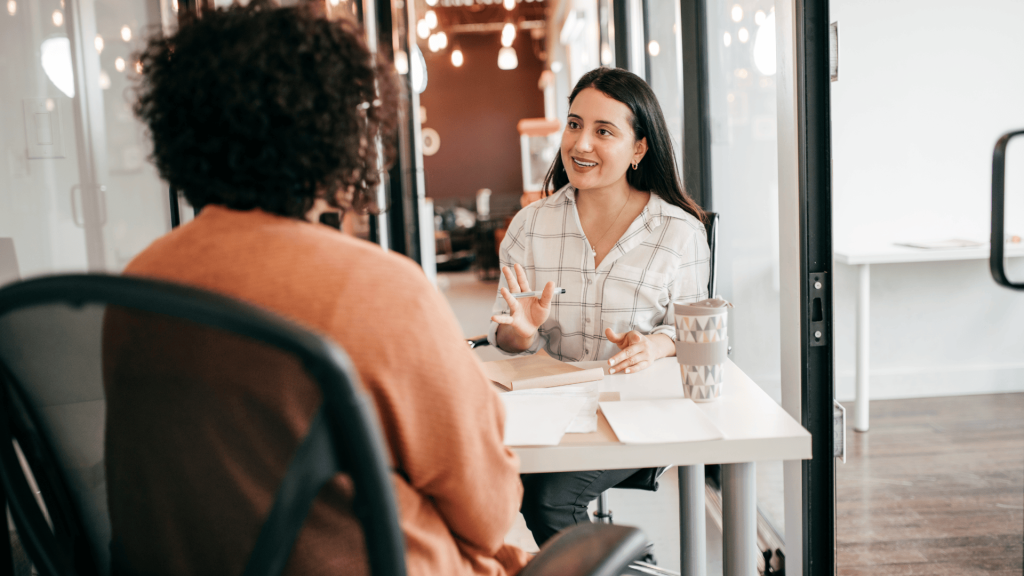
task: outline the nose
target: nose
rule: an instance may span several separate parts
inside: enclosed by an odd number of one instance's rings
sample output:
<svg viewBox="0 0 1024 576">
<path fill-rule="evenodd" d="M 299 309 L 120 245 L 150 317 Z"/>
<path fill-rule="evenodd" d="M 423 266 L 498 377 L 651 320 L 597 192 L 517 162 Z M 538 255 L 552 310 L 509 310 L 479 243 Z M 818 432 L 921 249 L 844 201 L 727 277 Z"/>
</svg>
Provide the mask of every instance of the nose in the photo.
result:
<svg viewBox="0 0 1024 576">
<path fill-rule="evenodd" d="M 575 144 L 574 148 L 581 153 L 585 153 L 593 150 L 590 132 L 583 131 L 578 137 Z"/>
</svg>

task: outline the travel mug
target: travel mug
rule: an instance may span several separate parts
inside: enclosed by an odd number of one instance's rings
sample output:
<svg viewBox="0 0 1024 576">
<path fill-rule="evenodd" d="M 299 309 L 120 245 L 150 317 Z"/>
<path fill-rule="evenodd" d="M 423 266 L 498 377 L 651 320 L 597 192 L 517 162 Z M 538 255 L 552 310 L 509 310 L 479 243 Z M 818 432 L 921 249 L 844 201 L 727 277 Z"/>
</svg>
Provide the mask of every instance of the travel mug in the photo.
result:
<svg viewBox="0 0 1024 576">
<path fill-rule="evenodd" d="M 728 352 L 728 309 L 732 305 L 719 297 L 694 303 L 674 303 L 676 334 L 676 358 L 679 363 L 684 390 L 687 396 L 696 402 L 708 402 L 717 399 L 721 394 L 724 372 L 724 365 Z"/>
</svg>

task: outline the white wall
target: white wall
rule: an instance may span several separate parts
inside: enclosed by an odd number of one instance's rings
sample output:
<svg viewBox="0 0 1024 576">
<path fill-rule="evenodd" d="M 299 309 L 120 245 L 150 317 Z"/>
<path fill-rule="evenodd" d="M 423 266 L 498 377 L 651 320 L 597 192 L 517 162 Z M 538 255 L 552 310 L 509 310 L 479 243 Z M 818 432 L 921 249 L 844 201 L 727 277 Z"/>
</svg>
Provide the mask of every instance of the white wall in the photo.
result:
<svg viewBox="0 0 1024 576">
<path fill-rule="evenodd" d="M 1018 29 L 1024 18 L 1024 2 L 1008 0 L 965 4 L 951 0 L 831 0 L 832 20 L 839 22 L 840 48 L 839 81 L 832 84 L 833 192 L 833 230 L 836 249 L 868 242 L 940 239 L 961 237 L 987 241 L 989 223 L 992 146 L 1003 131 L 1024 128 L 1024 37 Z M 872 267 L 871 354 L 872 399 L 1024 390 L 1024 294 L 996 287 L 984 261 L 878 266 Z M 853 398 L 855 270 L 839 264 L 835 265 L 837 398 Z M 1011 150 L 1008 231 L 1024 232 L 1024 151 L 1024 144 Z"/>
</svg>

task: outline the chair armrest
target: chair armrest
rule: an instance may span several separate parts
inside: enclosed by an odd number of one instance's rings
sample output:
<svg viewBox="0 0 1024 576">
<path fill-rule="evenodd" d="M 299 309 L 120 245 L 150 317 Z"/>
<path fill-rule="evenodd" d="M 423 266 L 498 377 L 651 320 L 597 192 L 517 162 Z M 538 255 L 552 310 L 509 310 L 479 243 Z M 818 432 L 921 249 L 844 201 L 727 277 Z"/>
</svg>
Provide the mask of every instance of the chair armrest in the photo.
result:
<svg viewBox="0 0 1024 576">
<path fill-rule="evenodd" d="M 480 335 L 473 337 L 467 338 L 467 343 L 470 349 L 475 349 L 475 348 L 489 345 L 489 343 L 487 335 Z"/>
<path fill-rule="evenodd" d="M 587 523 L 564 530 L 547 542 L 534 559 L 520 572 L 518 576 L 620 576 L 628 564 L 644 552 L 647 542 L 645 535 L 639 529 L 626 526 L 595 523 Z"/>
</svg>

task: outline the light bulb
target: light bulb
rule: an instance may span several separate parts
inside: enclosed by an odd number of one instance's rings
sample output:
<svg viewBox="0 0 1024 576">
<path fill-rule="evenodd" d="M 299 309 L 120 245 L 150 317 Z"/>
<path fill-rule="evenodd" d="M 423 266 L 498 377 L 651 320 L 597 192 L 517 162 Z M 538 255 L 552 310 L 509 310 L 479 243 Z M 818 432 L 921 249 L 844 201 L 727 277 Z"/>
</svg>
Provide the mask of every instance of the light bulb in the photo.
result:
<svg viewBox="0 0 1024 576">
<path fill-rule="evenodd" d="M 431 7 L 436 6 L 438 1 L 439 0 L 426 0 L 426 4 Z"/>
<path fill-rule="evenodd" d="M 7 10 L 10 16 L 16 15 L 17 11 L 17 4 L 16 0 L 8 0 L 7 5 Z"/>
<path fill-rule="evenodd" d="M 431 52 L 435 53 L 440 50 L 439 39 L 437 34 L 429 36 L 428 43 L 428 47 Z"/>
<path fill-rule="evenodd" d="M 120 34 L 123 41 L 128 42 L 132 39 L 132 32 L 130 28 L 126 25 L 121 28 Z"/>
<path fill-rule="evenodd" d="M 737 35 L 740 42 L 745 44 L 749 38 L 749 34 L 748 30 L 744 27 L 739 30 Z"/>
<path fill-rule="evenodd" d="M 743 17 L 743 10 L 741 6 L 737 4 L 732 7 L 731 12 L 731 17 L 734 22 L 739 22 Z"/>
<path fill-rule="evenodd" d="M 726 47 L 730 46 L 732 42 L 732 37 L 730 33 L 729 32 L 725 32 L 723 36 L 723 42 Z"/>
<path fill-rule="evenodd" d="M 436 13 L 432 10 L 428 10 L 425 14 L 424 19 L 431 30 L 435 29 L 438 24 L 438 19 Z"/>
<path fill-rule="evenodd" d="M 660 44 L 656 41 L 650 41 L 648 48 L 649 54 L 653 57 L 659 56 L 660 51 Z"/>
<path fill-rule="evenodd" d="M 62 12 L 59 10 L 55 10 L 52 14 L 52 21 L 55 26 L 59 27 L 63 25 L 64 20 Z"/>
<path fill-rule="evenodd" d="M 437 34 L 438 39 L 437 41 L 440 49 L 445 49 L 448 45 L 448 39 L 446 33 L 442 31 Z"/>
<path fill-rule="evenodd" d="M 759 26 L 764 23 L 766 16 L 763 10 L 759 10 L 755 13 L 754 22 Z"/>
<path fill-rule="evenodd" d="M 511 47 L 504 47 L 499 50 L 498 59 L 498 67 L 502 70 L 510 70 L 515 69 L 518 65 L 518 58 L 515 49 Z"/>
<path fill-rule="evenodd" d="M 503 0 L 503 4 L 506 10 L 511 11 L 515 9 L 516 5 L 516 0 Z"/>
<path fill-rule="evenodd" d="M 451 59 L 453 66 L 457 67 L 461 67 L 464 62 L 464 57 L 463 52 L 457 48 L 452 51 L 451 55 Z"/>
<path fill-rule="evenodd" d="M 399 50 L 394 53 L 394 65 L 397 72 L 402 75 L 405 75 L 409 73 L 409 62 L 407 52 Z"/>
<path fill-rule="evenodd" d="M 123 72 L 125 68 L 125 62 L 123 58 L 119 57 L 115 59 L 115 69 L 119 72 Z"/>
<path fill-rule="evenodd" d="M 417 23 L 416 27 L 417 35 L 420 39 L 427 39 L 430 35 L 430 28 L 428 24 L 425 19 L 420 19 Z"/>
<path fill-rule="evenodd" d="M 515 26 L 511 23 L 506 23 L 502 29 L 501 38 L 501 42 L 502 46 L 506 47 L 510 47 L 513 43 L 515 39 L 516 35 L 516 31 Z"/>
<path fill-rule="evenodd" d="M 329 0 L 331 6 L 336 6 L 338 5 L 340 0 Z"/>
<path fill-rule="evenodd" d="M 136 61 L 135 65 L 135 69 L 136 73 L 141 74 L 142 74 L 143 70 L 143 66 L 141 61 Z"/>
<path fill-rule="evenodd" d="M 101 35 L 96 35 L 94 42 L 94 46 L 98 53 L 102 53 L 104 49 L 105 45 L 104 40 Z"/>
<path fill-rule="evenodd" d="M 109 76 L 105 70 L 101 70 L 98 80 L 99 87 L 103 90 L 109 89 L 111 85 L 111 80 Z"/>
</svg>

